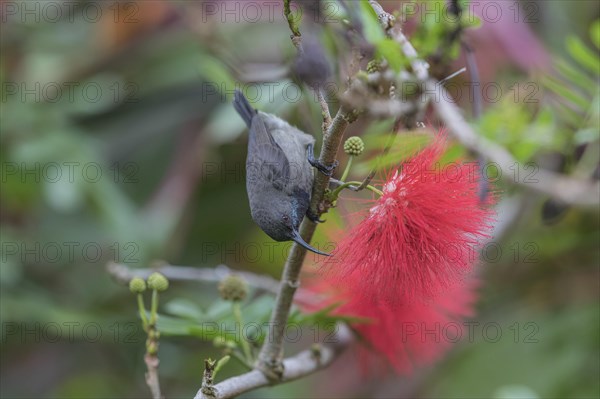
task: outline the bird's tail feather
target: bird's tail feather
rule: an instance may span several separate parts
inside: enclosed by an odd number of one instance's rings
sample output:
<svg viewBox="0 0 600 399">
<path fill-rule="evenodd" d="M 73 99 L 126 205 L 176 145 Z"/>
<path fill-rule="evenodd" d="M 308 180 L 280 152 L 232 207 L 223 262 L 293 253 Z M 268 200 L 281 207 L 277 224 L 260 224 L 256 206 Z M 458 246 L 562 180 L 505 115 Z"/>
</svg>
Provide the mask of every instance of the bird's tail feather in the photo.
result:
<svg viewBox="0 0 600 399">
<path fill-rule="evenodd" d="M 250 104 L 244 95 L 241 91 L 236 89 L 234 95 L 234 99 L 233 103 L 234 107 L 238 113 L 242 118 L 249 128 L 251 126 L 251 122 L 253 117 L 257 112 Z"/>
</svg>

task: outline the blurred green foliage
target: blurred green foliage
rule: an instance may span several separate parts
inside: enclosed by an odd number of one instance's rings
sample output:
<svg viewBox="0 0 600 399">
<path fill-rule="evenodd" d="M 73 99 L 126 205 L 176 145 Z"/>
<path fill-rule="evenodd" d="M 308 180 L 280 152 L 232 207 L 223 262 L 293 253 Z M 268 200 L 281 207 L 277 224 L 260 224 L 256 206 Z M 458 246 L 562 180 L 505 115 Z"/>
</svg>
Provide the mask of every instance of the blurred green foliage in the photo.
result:
<svg viewBox="0 0 600 399">
<path fill-rule="evenodd" d="M 3 87 L 0 121 L 0 161 L 2 165 L 0 203 L 2 254 L 0 269 L 2 344 L 0 377 L 1 397 L 146 397 L 143 359 L 145 336 L 136 317 L 135 299 L 126 288 L 115 284 L 105 271 L 106 261 L 120 261 L 135 267 L 148 267 L 158 258 L 177 264 L 214 267 L 219 264 L 278 276 L 289 245 L 275 244 L 252 224 L 245 196 L 244 167 L 246 139 L 243 125 L 228 102 L 236 82 L 249 80 L 245 88 L 274 96 L 257 95 L 256 108 L 281 115 L 306 131 L 320 134 L 320 110 L 305 89 L 299 101 L 287 101 L 292 81 L 282 74 L 294 55 L 285 21 L 256 23 L 208 18 L 201 2 L 76 3 L 74 10 L 55 21 L 36 12 L 22 19 L 24 2 L 3 2 L 2 7 L 17 5 L 16 17 L 3 8 L 0 72 Z M 318 397 L 488 397 L 591 398 L 600 396 L 598 275 L 600 227 L 597 211 L 572 209 L 554 226 L 540 221 L 541 197 L 527 193 L 521 218 L 482 267 L 483 284 L 479 312 L 472 322 L 498 324 L 502 332 L 498 340 L 476 328 L 472 339 L 463 339 L 443 362 L 410 378 L 382 375 L 373 382 L 359 378 L 353 353 L 331 369 L 298 382 L 248 393 L 247 398 Z M 554 70 L 535 80 L 544 84 L 532 104 L 522 101 L 534 76 L 511 65 L 482 70 L 509 94 L 501 101 L 486 104 L 482 119 L 473 122 L 481 134 L 509 149 L 520 162 L 539 161 L 558 154 L 568 159 L 567 173 L 575 166 L 577 147 L 598 145 L 600 101 L 598 97 L 600 22 L 592 22 L 588 36 L 581 33 L 584 22 L 574 18 L 559 26 L 577 33 L 543 42 L 552 53 Z M 204 358 L 222 356 L 211 342 L 217 334 L 209 323 L 223 323 L 227 332 L 233 324 L 230 304 L 217 299 L 216 284 L 176 283 L 160 298 L 160 377 L 166 397 L 191 397 L 200 385 Z M 362 136 L 367 148 L 351 172 L 358 180 L 369 171 L 389 137 L 393 121 L 358 121 L 347 133 Z M 382 34 L 375 16 L 365 2 L 348 2 L 360 19 L 375 56 L 386 58 L 395 71 L 406 67 L 409 60 Z M 338 29 L 349 16 L 336 1 L 334 22 L 317 29 L 305 13 L 302 32 L 317 31 L 337 70 L 347 47 Z M 434 55 L 455 22 L 428 18 L 414 28 L 413 41 L 421 55 Z M 599 6 L 582 2 L 574 6 L 566 2 L 550 2 L 535 29 L 540 32 L 553 31 L 565 8 L 571 14 L 596 18 Z M 341 201 L 338 208 L 331 210 L 314 241 L 324 243 L 352 222 L 347 216 L 365 207 L 361 201 Z M 417 131 L 401 135 L 381 164 L 385 170 L 410 155 L 428 140 Z M 253 292 L 242 305 L 244 320 L 267 321 L 274 298 Z M 289 351 L 307 347 L 313 341 L 311 326 L 333 322 L 328 313 L 308 316 L 295 309 L 292 319 L 305 327 L 305 337 Z M 499 49 L 485 41 L 475 49 L 479 61 L 493 56 Z M 219 373 L 219 380 L 246 370 L 232 360 Z M 445 161 L 469 157 L 465 149 L 457 145 L 449 148 Z M 90 3 L 100 7 L 102 16 L 91 20 L 82 13 Z M 273 80 L 262 85 L 251 79 L 253 67 Z M 460 61 L 457 42 L 442 51 Z M 467 30 L 480 25 L 476 18 L 462 26 Z M 502 186 L 508 198 L 513 189 Z M 343 196 L 367 199 L 365 194 Z"/>
</svg>

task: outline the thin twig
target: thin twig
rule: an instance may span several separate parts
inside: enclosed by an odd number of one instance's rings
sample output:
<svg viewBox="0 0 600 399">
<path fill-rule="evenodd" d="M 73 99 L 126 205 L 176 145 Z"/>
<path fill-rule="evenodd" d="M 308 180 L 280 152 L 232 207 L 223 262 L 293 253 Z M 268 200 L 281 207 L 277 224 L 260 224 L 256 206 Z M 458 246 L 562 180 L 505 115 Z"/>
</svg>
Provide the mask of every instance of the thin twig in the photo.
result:
<svg viewBox="0 0 600 399">
<path fill-rule="evenodd" d="M 600 183 L 566 176 L 539 168 L 533 163 L 529 166 L 531 177 L 520 176 L 515 177 L 515 168 L 519 169 L 523 167 L 505 148 L 477 134 L 463 117 L 458 106 L 449 100 L 450 94 L 434 80 L 429 80 L 426 85 L 426 91 L 431 98 L 431 102 L 438 115 L 448 128 L 453 137 L 466 147 L 489 160 L 490 164 L 494 166 L 504 178 L 512 178 L 511 183 L 551 196 L 567 204 L 591 207 L 597 207 L 600 203 Z"/>
<path fill-rule="evenodd" d="M 427 63 L 419 58 L 418 54 L 415 49 L 402 32 L 400 28 L 396 25 L 396 18 L 391 14 L 386 12 L 378 2 L 374 0 L 369 0 L 369 3 L 377 15 L 380 23 L 387 36 L 398 42 L 402 51 L 409 60 L 413 71 L 417 80 L 423 82 L 427 80 L 429 75 L 428 72 L 429 67 Z"/>
<path fill-rule="evenodd" d="M 160 264 L 157 267 L 133 269 L 122 263 L 109 262 L 107 265 L 107 270 L 120 284 L 127 284 L 134 277 L 139 277 L 145 279 L 153 272 L 159 272 L 172 281 L 195 281 L 213 283 L 220 282 L 224 277 L 234 273 L 247 281 L 249 285 L 260 290 L 274 294 L 277 294 L 279 289 L 279 281 L 269 276 L 231 269 L 227 266 L 222 264 L 213 268 L 205 267 L 177 266 L 166 264 Z M 314 304 L 315 300 L 314 295 L 308 293 L 300 289 L 295 298 L 295 301 L 302 304 Z"/>
<path fill-rule="evenodd" d="M 332 119 L 330 114 L 329 107 L 323 93 L 323 90 L 319 87 L 314 87 L 313 89 L 318 101 L 321 108 L 321 113 L 323 120 L 322 127 L 322 131 L 324 135 L 327 132 L 332 123 Z"/>
<path fill-rule="evenodd" d="M 336 335 L 335 333 L 334 343 L 320 345 L 319 350 L 319 355 L 315 357 L 315 351 L 311 349 L 306 350 L 292 357 L 284 359 L 282 363 L 284 371 L 279 382 L 283 383 L 295 380 L 307 376 L 327 367 L 348 347 L 352 340 L 352 334 L 347 326 L 343 324 L 338 324 Z M 194 399 L 225 399 L 232 398 L 252 390 L 273 384 L 260 370 L 253 370 L 244 374 L 230 378 L 218 384 L 213 386 L 214 396 L 207 396 L 200 389 Z"/>
<path fill-rule="evenodd" d="M 440 84 L 444 84 L 448 81 L 461 74 L 465 72 L 467 69 L 465 66 L 457 71 L 451 74 L 439 81 Z"/>
<path fill-rule="evenodd" d="M 154 354 L 154 355 L 146 353 L 144 357 L 145 362 L 147 367 L 146 382 L 151 391 L 153 399 L 161 399 L 161 393 L 158 375 L 158 371 L 159 361 L 158 357 Z"/>
<path fill-rule="evenodd" d="M 209 359 L 205 359 L 205 365 L 202 382 L 201 388 L 199 392 L 204 396 L 202 397 L 214 398 L 216 394 L 216 391 L 214 387 L 213 380 L 213 375 L 216 363 L 216 360 Z"/>
</svg>

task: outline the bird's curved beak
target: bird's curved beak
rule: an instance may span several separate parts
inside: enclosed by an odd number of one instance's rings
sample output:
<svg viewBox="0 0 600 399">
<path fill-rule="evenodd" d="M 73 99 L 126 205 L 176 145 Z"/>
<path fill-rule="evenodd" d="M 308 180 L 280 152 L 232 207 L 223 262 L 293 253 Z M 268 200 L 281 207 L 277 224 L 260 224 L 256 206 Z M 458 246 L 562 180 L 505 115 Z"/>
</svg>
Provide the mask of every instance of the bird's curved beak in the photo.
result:
<svg viewBox="0 0 600 399">
<path fill-rule="evenodd" d="M 306 249 L 317 254 L 327 256 L 331 256 L 331 254 L 325 253 L 318 250 L 314 248 L 307 243 L 306 243 L 297 230 L 293 230 L 292 240 Z"/>
</svg>

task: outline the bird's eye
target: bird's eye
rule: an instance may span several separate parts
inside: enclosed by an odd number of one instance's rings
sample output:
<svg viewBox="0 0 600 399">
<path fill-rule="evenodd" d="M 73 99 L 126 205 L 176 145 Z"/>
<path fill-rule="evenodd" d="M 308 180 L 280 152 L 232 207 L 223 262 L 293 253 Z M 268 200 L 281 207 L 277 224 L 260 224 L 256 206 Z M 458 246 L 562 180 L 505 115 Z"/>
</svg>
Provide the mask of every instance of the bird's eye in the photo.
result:
<svg viewBox="0 0 600 399">
<path fill-rule="evenodd" d="M 289 217 L 287 215 L 283 215 L 282 218 L 283 221 L 285 222 L 289 222 Z"/>
</svg>

